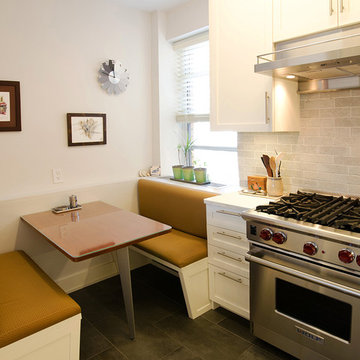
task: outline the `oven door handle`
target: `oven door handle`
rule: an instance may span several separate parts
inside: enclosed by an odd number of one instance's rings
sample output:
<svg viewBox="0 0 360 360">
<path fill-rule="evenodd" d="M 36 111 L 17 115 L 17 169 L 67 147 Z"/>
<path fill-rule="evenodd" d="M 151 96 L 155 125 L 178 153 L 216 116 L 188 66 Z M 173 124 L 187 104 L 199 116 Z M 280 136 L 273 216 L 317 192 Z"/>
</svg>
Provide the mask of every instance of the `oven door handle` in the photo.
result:
<svg viewBox="0 0 360 360">
<path fill-rule="evenodd" d="M 264 266 L 287 274 L 304 280 L 309 281 L 315 284 L 320 285 L 345 294 L 360 298 L 360 291 L 358 291 L 349 287 L 341 285 L 337 283 L 317 277 L 282 265 L 269 261 L 247 253 L 245 256 L 245 258 L 247 261 L 256 263 Z"/>
</svg>

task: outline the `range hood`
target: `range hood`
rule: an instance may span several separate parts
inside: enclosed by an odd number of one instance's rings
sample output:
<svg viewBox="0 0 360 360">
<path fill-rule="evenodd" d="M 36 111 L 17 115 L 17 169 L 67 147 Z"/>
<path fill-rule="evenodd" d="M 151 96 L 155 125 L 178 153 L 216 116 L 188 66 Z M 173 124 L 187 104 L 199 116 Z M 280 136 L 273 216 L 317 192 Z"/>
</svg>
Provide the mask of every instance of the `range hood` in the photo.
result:
<svg viewBox="0 0 360 360">
<path fill-rule="evenodd" d="M 278 57 L 285 51 L 292 50 L 314 45 L 315 44 L 311 44 L 277 51 L 259 56 L 254 68 L 256 73 L 287 79 L 298 81 L 298 93 L 306 93 L 330 91 L 353 88 L 360 88 L 360 46 L 339 49 L 326 51 L 319 53 L 294 57 L 289 57 L 273 60 L 268 58 Z M 351 35 L 351 37 L 360 35 Z M 325 42 L 334 41 L 330 40 Z"/>
</svg>

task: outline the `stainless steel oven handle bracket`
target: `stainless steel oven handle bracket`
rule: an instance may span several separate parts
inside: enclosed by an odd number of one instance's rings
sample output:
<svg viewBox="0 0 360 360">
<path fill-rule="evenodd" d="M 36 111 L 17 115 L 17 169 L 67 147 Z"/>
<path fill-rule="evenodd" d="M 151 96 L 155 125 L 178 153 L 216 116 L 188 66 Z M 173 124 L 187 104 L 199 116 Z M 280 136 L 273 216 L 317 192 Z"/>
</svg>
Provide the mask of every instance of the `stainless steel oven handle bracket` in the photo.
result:
<svg viewBox="0 0 360 360">
<path fill-rule="evenodd" d="M 293 269 L 287 267 L 276 263 L 271 262 L 249 254 L 245 254 L 245 258 L 247 261 L 256 263 L 287 274 L 313 283 L 319 285 L 329 288 L 333 290 L 341 292 L 345 294 L 360 298 L 360 291 L 355 290 L 351 288 L 321 278 Z"/>
</svg>

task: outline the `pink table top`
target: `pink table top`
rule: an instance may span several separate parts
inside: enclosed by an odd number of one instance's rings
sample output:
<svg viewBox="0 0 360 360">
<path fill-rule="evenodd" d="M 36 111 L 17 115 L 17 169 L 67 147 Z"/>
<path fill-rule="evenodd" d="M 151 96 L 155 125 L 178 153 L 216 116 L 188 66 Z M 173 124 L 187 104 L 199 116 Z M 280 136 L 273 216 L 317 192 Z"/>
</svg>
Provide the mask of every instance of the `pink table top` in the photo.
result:
<svg viewBox="0 0 360 360">
<path fill-rule="evenodd" d="M 83 204 L 82 209 L 59 214 L 48 211 L 22 216 L 21 218 L 40 233 L 53 245 L 73 261 L 80 261 L 108 252 L 169 232 L 171 227 L 156 221 L 122 209 L 112 206 L 100 201 Z"/>
</svg>

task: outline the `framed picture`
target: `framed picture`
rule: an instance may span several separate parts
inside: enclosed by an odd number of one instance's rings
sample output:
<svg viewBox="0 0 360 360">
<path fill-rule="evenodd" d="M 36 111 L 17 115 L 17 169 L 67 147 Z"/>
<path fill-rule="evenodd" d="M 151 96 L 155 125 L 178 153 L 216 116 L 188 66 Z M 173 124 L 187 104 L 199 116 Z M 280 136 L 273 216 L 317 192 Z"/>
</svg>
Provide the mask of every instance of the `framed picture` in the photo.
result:
<svg viewBox="0 0 360 360">
<path fill-rule="evenodd" d="M 67 113 L 67 118 L 68 146 L 95 145 L 106 144 L 106 114 L 82 113 Z"/>
<path fill-rule="evenodd" d="M 20 82 L 16 81 L 0 81 L 0 131 L 21 131 L 21 124 L 20 101 Z"/>
</svg>

